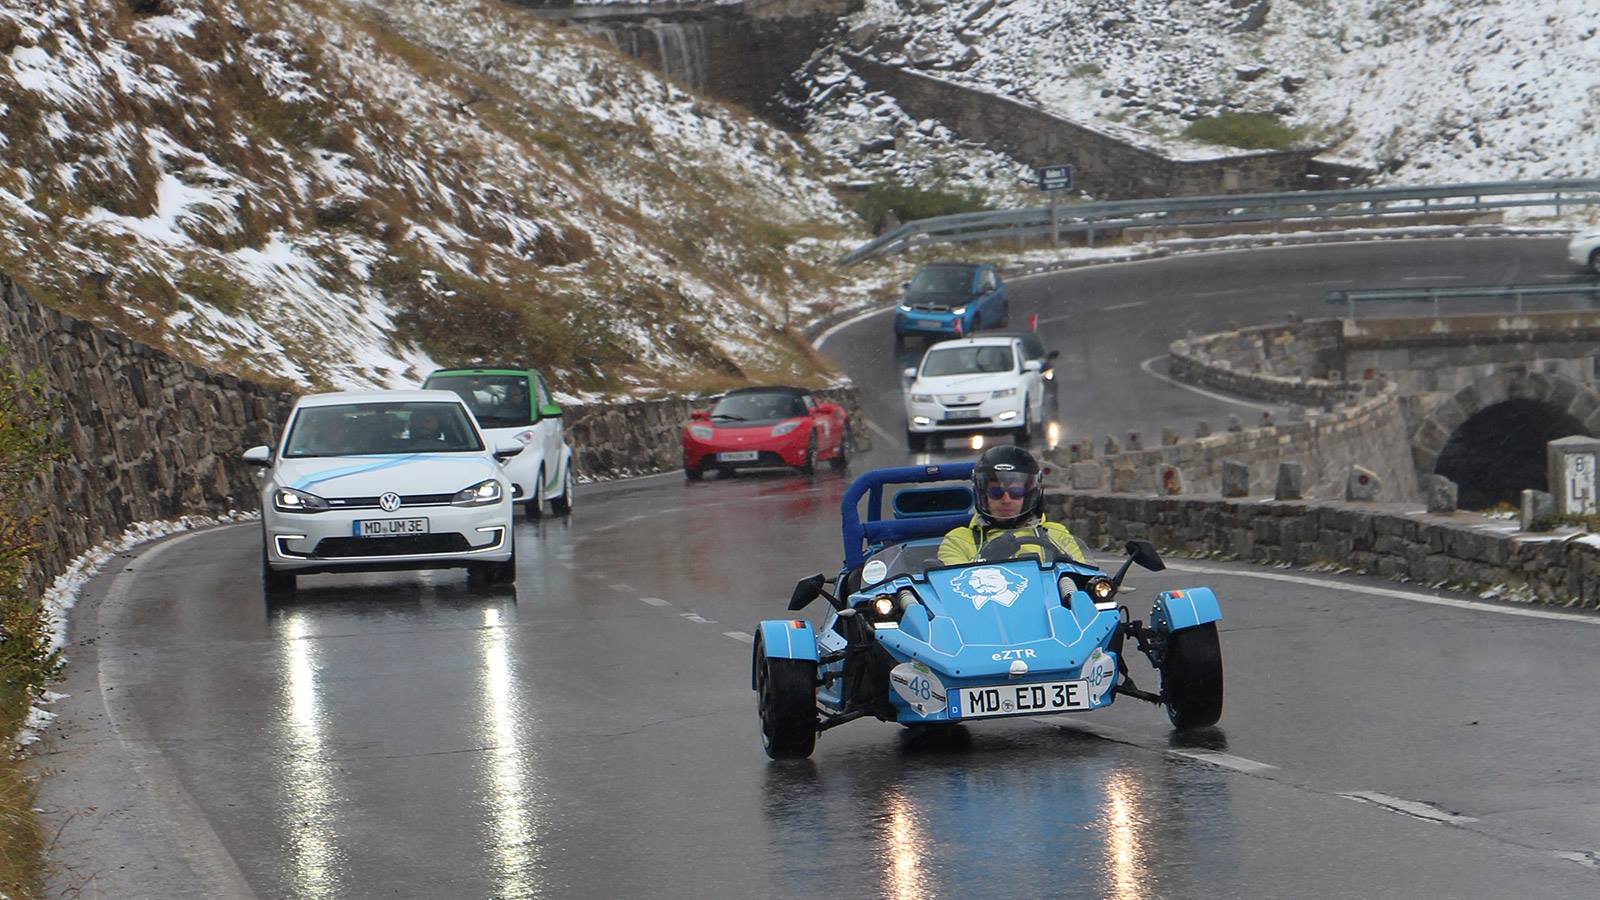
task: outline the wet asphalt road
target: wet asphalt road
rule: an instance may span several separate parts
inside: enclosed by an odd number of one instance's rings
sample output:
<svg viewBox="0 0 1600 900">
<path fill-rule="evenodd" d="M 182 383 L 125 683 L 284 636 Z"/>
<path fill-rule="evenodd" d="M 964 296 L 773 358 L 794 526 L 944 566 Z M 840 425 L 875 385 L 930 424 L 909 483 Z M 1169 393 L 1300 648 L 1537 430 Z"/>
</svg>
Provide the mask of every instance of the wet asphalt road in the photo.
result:
<svg viewBox="0 0 1600 900">
<path fill-rule="evenodd" d="M 93 633 L 75 632 L 76 647 L 99 656 L 99 687 L 114 718 L 136 728 L 258 897 L 1104 896 L 1109 897 L 1582 897 L 1600 890 L 1590 851 L 1600 846 L 1600 780 L 1587 763 L 1600 719 L 1587 690 L 1600 616 L 1543 618 L 1425 603 L 1384 583 L 1179 560 L 1164 574 L 1141 573 L 1129 602 L 1140 615 L 1159 589 L 1209 583 L 1223 600 L 1228 697 L 1221 726 L 1179 744 L 1158 709 L 1127 698 L 1096 716 L 984 723 L 943 742 L 916 741 L 894 725 L 861 721 L 824 734 L 809 762 L 771 764 L 760 751 L 745 636 L 757 619 L 778 616 L 796 578 L 838 566 L 837 504 L 848 477 L 825 470 L 814 479 L 759 475 L 689 484 L 674 476 L 585 488 L 571 520 L 518 521 L 518 586 L 498 593 L 469 592 L 460 573 L 310 576 L 293 602 L 267 604 L 259 591 L 256 525 L 207 531 L 120 563 L 90 589 L 103 595 Z M 1199 312 L 1157 309 L 1124 320 L 1107 313 L 1080 318 L 1078 336 L 1104 350 L 1127 401 L 1062 397 L 1071 415 L 1106 415 L 1150 431 L 1153 412 L 1224 416 L 1229 405 L 1167 386 L 1135 368 Z M 1110 267 L 1015 283 L 1013 304 L 1081 303 L 1109 283 L 1118 295 L 1156 307 L 1159 285 L 1265 281 L 1248 253 L 1135 266 L 1122 283 Z M 1407 265 L 1420 272 L 1449 253 L 1492 270 L 1482 246 L 1404 244 L 1324 249 L 1369 274 Z M 869 319 L 829 340 L 830 355 L 884 338 L 886 321 Z M 1555 242 L 1500 242 L 1520 267 L 1560 258 Z M 1264 288 L 1226 307 L 1239 324 L 1272 320 Z M 869 391 L 868 417 L 893 434 L 898 395 Z M 908 459 L 882 438 L 858 468 Z M 865 389 L 870 375 L 843 356 Z M 1224 266 L 1204 277 L 1186 266 Z"/>
</svg>

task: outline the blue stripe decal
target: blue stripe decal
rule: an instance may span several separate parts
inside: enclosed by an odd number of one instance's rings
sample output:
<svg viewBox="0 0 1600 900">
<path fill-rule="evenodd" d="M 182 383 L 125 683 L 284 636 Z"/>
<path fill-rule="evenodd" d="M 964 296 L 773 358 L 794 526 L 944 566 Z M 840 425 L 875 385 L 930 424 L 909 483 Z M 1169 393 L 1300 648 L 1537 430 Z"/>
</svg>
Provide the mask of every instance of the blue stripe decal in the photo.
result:
<svg viewBox="0 0 1600 900">
<path fill-rule="evenodd" d="M 435 454 L 408 454 L 396 456 L 388 455 L 378 457 L 368 462 L 358 465 L 326 471 L 302 479 L 290 486 L 298 490 L 306 490 L 318 484 L 346 476 L 383 470 L 417 461 L 432 461 L 439 460 L 457 462 L 462 461 L 461 457 Z M 486 465 L 486 461 L 477 460 Z"/>
</svg>

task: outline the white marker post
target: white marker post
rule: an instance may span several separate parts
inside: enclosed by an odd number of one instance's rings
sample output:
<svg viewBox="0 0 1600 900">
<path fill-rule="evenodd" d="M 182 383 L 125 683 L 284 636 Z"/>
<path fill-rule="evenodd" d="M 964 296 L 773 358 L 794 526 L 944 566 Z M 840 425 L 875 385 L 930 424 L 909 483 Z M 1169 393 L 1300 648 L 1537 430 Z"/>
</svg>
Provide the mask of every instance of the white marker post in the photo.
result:
<svg viewBox="0 0 1600 900">
<path fill-rule="evenodd" d="M 1589 515 L 1600 511 L 1600 481 L 1597 481 L 1597 460 L 1600 456 L 1600 439 L 1581 436 L 1572 436 L 1548 442 L 1547 447 L 1547 475 L 1550 488 L 1556 502 L 1557 515 Z"/>
</svg>

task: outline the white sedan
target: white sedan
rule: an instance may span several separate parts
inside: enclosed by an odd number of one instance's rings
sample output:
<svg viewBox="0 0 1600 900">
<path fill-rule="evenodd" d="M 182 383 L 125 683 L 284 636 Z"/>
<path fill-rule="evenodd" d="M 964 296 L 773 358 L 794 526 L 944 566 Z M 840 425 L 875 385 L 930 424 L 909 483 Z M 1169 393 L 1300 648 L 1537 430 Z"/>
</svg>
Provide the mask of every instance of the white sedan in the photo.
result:
<svg viewBox="0 0 1600 900">
<path fill-rule="evenodd" d="M 1600 274 L 1600 229 L 1592 228 L 1577 234 L 1569 241 L 1568 248 L 1569 256 L 1573 263 L 1594 273 Z"/>
<path fill-rule="evenodd" d="M 511 486 L 500 464 L 524 449 L 514 440 L 490 447 L 466 405 L 449 391 L 331 392 L 303 397 L 294 405 L 277 447 L 258 446 L 244 453 L 245 462 L 266 468 L 261 497 L 263 533 L 262 582 L 267 593 L 293 592 L 299 574 L 466 567 L 471 586 L 512 583 L 515 576 Z"/>
<path fill-rule="evenodd" d="M 1018 444 L 1029 444 L 1044 420 L 1044 392 L 1041 359 L 1028 359 L 1016 336 L 981 336 L 933 344 L 926 352 L 918 367 L 904 370 L 909 383 L 905 393 L 908 444 L 913 451 L 926 450 L 929 439 L 942 435 L 1000 431 L 1013 434 Z"/>
</svg>

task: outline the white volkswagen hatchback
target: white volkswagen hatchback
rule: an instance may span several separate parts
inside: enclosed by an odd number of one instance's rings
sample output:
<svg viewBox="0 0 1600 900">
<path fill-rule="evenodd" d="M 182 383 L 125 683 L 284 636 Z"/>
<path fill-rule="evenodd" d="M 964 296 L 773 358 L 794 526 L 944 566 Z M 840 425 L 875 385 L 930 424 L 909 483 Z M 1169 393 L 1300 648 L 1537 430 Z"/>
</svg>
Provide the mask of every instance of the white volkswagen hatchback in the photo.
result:
<svg viewBox="0 0 1600 900">
<path fill-rule="evenodd" d="M 1041 360 L 1028 358 L 1016 336 L 979 336 L 933 344 L 925 353 L 919 366 L 903 371 L 909 382 L 905 394 L 908 444 L 913 451 L 926 450 L 929 440 L 943 435 L 1000 432 L 1012 433 L 1018 444 L 1030 443 L 1044 419 L 1044 393 Z"/>
<path fill-rule="evenodd" d="M 263 585 L 268 594 L 294 591 L 298 574 L 465 567 L 473 587 L 513 582 L 515 567 L 512 527 L 512 489 L 500 463 L 523 451 L 523 445 L 512 440 L 490 448 L 467 406 L 449 391 L 377 391 L 329 393 L 302 397 L 293 407 L 277 448 L 258 446 L 244 453 L 245 462 L 267 468 L 261 495 L 263 531 Z"/>
</svg>

